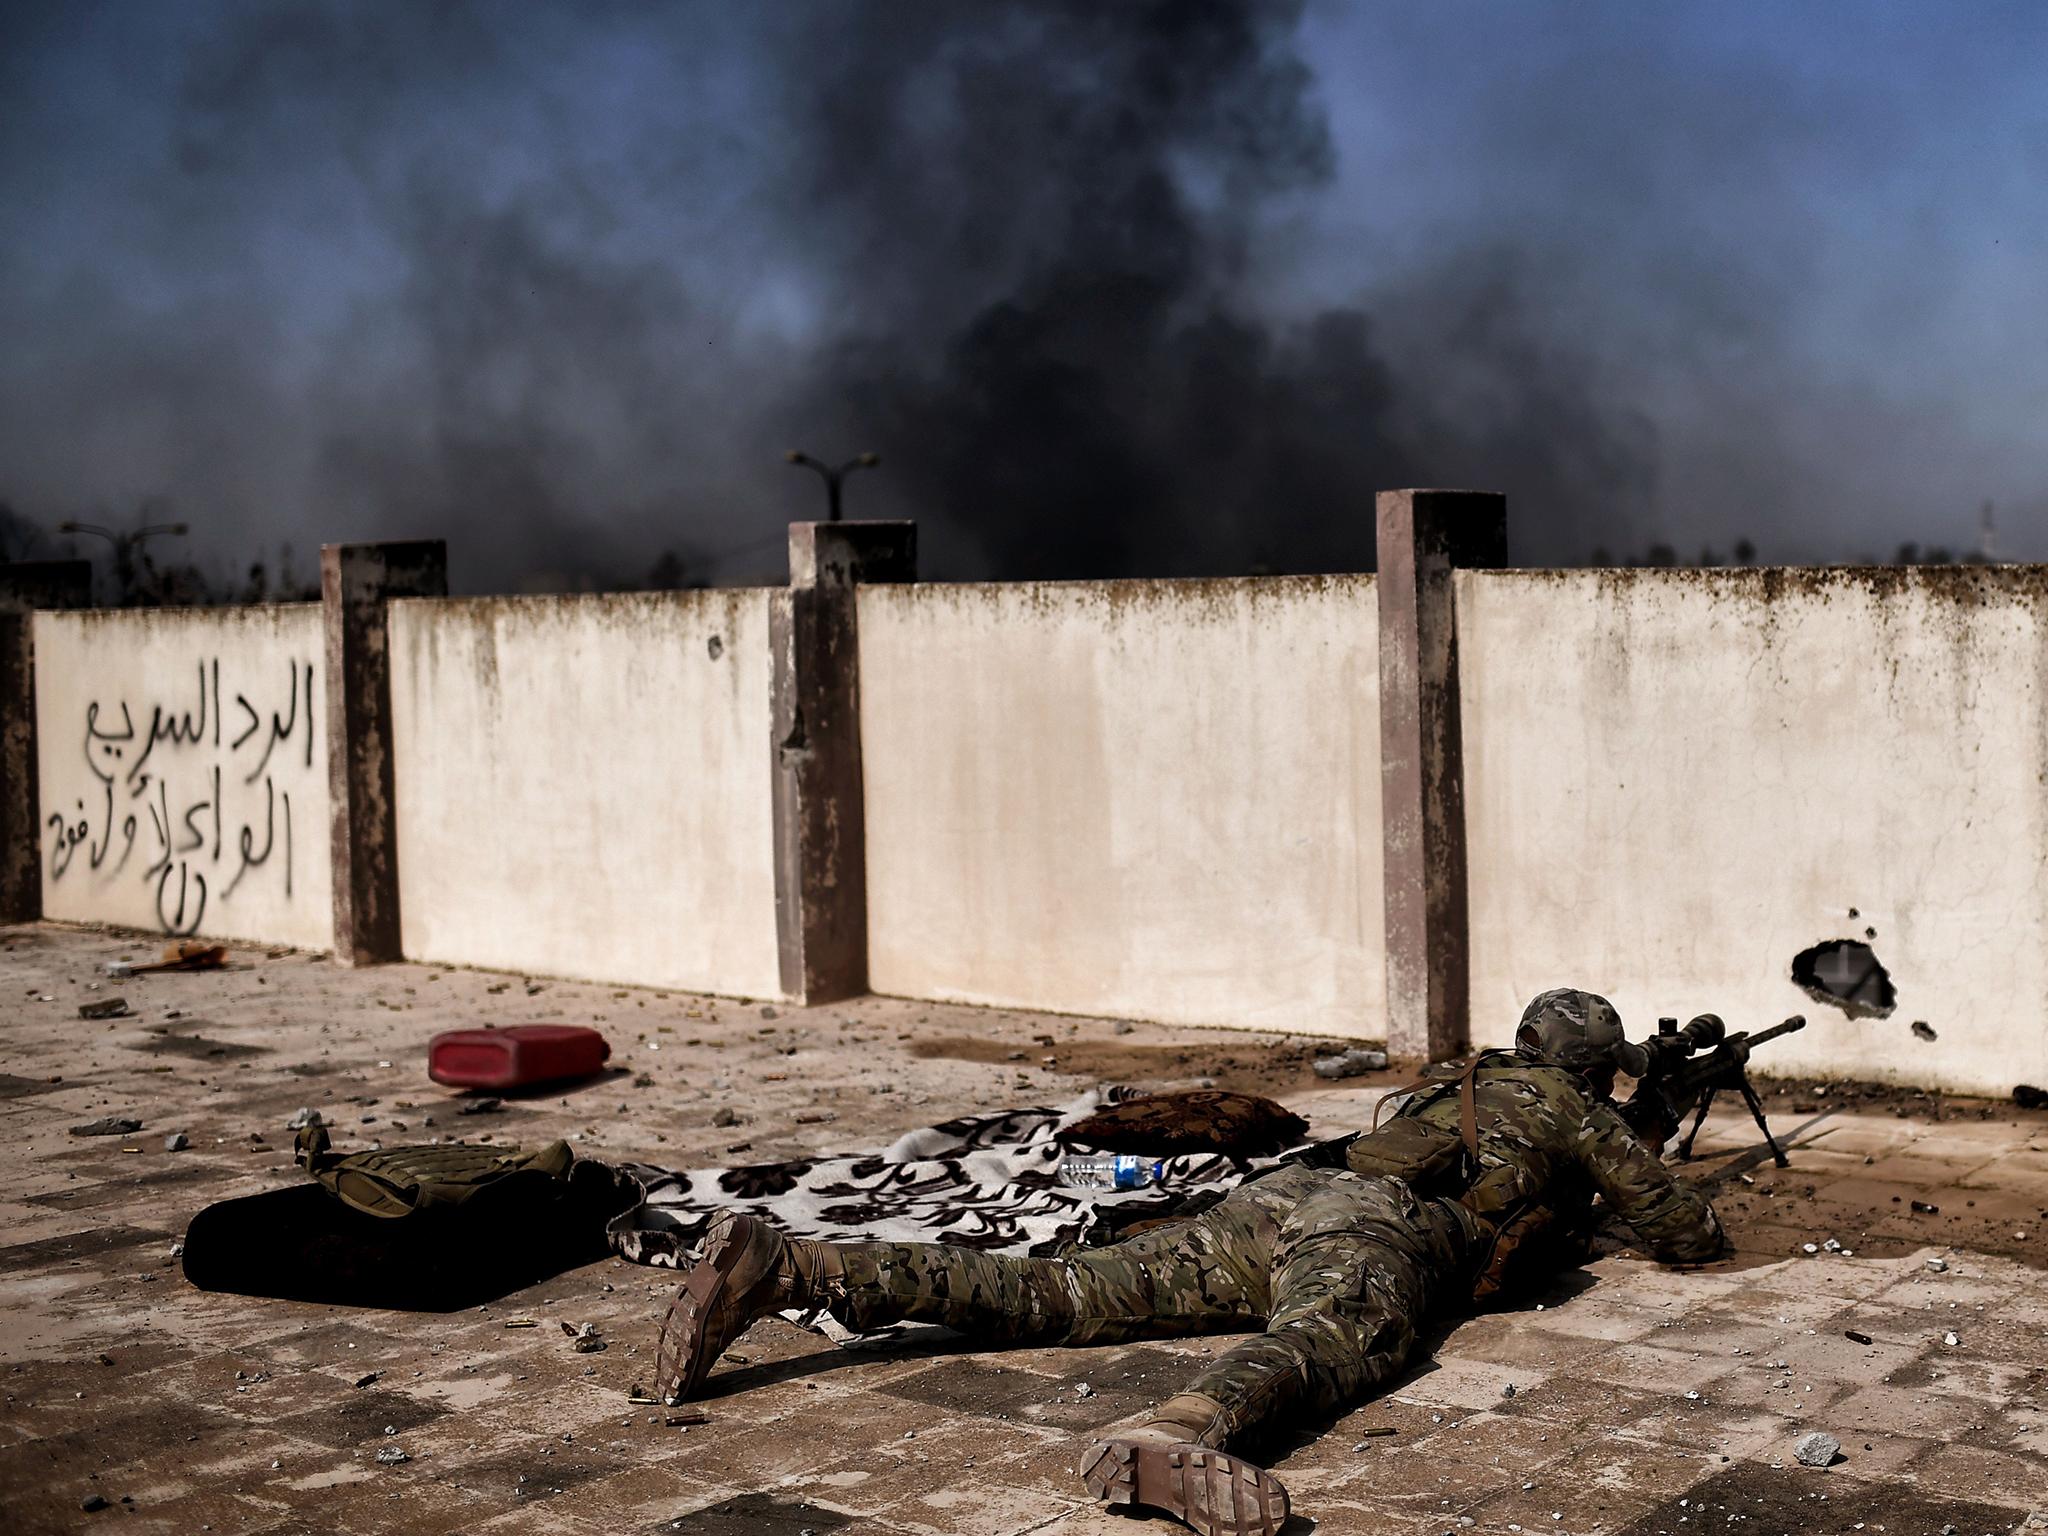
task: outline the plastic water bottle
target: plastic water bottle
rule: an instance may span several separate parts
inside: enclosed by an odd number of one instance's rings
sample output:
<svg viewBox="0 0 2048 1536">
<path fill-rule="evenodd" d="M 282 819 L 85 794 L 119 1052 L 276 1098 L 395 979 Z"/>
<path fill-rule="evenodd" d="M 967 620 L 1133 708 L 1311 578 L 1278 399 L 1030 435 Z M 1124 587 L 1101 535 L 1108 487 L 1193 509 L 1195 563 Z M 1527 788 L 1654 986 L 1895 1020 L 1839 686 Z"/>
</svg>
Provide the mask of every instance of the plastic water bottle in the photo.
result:
<svg viewBox="0 0 2048 1536">
<path fill-rule="evenodd" d="M 1060 1167 L 1060 1181 L 1067 1186 L 1106 1191 L 1130 1190 L 1158 1183 L 1163 1177 L 1163 1162 L 1130 1155 L 1074 1155 L 1066 1157 Z"/>
</svg>

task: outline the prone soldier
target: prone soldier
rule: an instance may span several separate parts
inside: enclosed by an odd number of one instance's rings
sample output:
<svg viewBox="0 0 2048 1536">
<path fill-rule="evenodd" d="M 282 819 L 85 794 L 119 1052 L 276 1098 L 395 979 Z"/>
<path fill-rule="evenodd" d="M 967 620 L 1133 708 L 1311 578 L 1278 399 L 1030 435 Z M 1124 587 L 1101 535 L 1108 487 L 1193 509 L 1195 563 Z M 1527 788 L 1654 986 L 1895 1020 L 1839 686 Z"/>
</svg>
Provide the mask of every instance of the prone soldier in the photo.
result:
<svg viewBox="0 0 2048 1536">
<path fill-rule="evenodd" d="M 1200 1333 L 1252 1332 L 1151 1413 L 1090 1444 L 1080 1471 L 1094 1497 L 1169 1513 L 1205 1536 L 1274 1536 L 1288 1515 L 1289 1497 L 1277 1476 L 1227 1447 L 1290 1416 L 1335 1413 L 1355 1403 L 1404 1367 L 1430 1310 L 1467 1304 L 1517 1229 L 1544 1230 L 1530 1215 L 1589 1204 L 1595 1191 L 1661 1260 L 1696 1263 L 1719 1251 L 1722 1231 L 1707 1200 L 1674 1181 L 1607 1102 L 1615 1071 L 1644 1071 L 1643 1049 L 1627 1043 L 1612 1005 L 1586 992 L 1546 992 L 1525 1011 L 1514 1052 L 1486 1052 L 1415 1084 L 1389 1125 L 1334 1147 L 1340 1167 L 1313 1158 L 1255 1175 L 1206 1212 L 1105 1247 L 1054 1258 L 1007 1257 L 944 1244 L 810 1241 L 787 1238 L 761 1220 L 727 1211 L 715 1216 L 663 1327 L 659 1391 L 673 1402 L 697 1393 L 716 1358 L 758 1318 L 786 1309 L 823 1310 L 856 1331 L 908 1320 L 942 1323 L 988 1343 L 1081 1345 Z"/>
</svg>

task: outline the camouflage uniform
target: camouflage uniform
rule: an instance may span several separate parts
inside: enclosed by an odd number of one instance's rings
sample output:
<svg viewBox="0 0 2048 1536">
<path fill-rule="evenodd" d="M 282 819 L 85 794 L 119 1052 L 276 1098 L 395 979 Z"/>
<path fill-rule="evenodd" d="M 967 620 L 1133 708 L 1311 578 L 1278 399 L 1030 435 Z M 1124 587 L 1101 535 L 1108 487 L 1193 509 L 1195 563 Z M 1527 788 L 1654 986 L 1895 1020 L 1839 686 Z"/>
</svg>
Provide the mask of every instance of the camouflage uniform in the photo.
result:
<svg viewBox="0 0 2048 1536">
<path fill-rule="evenodd" d="M 1208 1211 L 1109 1246 L 1056 1258 L 1021 1258 L 938 1244 L 874 1242 L 824 1245 L 816 1295 L 842 1324 L 863 1331 L 905 1319 L 941 1323 L 981 1339 L 1005 1343 L 1099 1344 L 1145 1338 L 1264 1329 L 1211 1363 L 1174 1403 L 1207 1399 L 1186 1438 L 1213 1447 L 1251 1425 L 1294 1411 L 1327 1412 L 1339 1409 L 1394 1373 L 1406 1362 L 1432 1293 L 1456 1273 L 1481 1235 L 1481 1223 L 1453 1201 L 1421 1198 L 1401 1179 L 1288 1165 L 1246 1183 Z"/>
<path fill-rule="evenodd" d="M 1493 1231 L 1493 1243 L 1512 1245 L 1525 1233 L 1552 1225 L 1585 1227 L 1596 1192 L 1608 1213 L 1627 1225 L 1658 1260 L 1695 1264 L 1715 1257 L 1725 1243 L 1722 1228 L 1708 1199 L 1672 1177 L 1659 1158 L 1579 1073 L 1524 1053 L 1493 1051 L 1482 1053 L 1472 1074 L 1473 1120 L 1477 1135 L 1477 1166 L 1461 1199 Z M 1463 1067 L 1433 1068 L 1430 1083 L 1405 1100 L 1397 1114 L 1449 1137 L 1458 1136 L 1464 1116 L 1460 1090 Z M 1370 1165 L 1371 1138 L 1362 1138 L 1349 1149 L 1348 1162 Z"/>
</svg>

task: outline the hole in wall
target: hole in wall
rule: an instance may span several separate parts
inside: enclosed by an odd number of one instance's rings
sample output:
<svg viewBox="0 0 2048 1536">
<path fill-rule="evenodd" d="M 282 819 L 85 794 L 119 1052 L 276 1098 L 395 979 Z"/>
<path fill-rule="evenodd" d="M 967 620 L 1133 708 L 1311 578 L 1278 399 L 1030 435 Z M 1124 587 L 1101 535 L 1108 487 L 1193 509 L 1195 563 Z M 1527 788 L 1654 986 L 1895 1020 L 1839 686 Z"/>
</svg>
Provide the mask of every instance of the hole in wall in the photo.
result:
<svg viewBox="0 0 2048 1536">
<path fill-rule="evenodd" d="M 1938 1038 L 1937 1031 L 1924 1020 L 1916 1020 L 1910 1025 L 1911 1033 L 1918 1039 L 1931 1042 Z"/>
<path fill-rule="evenodd" d="M 1853 939 L 1835 939 L 1818 944 L 1794 956 L 1791 968 L 1791 980 L 1816 999 L 1840 1008 L 1852 1018 L 1882 1018 L 1891 1015 L 1896 1005 L 1896 992 L 1888 973 L 1868 945 Z"/>
</svg>

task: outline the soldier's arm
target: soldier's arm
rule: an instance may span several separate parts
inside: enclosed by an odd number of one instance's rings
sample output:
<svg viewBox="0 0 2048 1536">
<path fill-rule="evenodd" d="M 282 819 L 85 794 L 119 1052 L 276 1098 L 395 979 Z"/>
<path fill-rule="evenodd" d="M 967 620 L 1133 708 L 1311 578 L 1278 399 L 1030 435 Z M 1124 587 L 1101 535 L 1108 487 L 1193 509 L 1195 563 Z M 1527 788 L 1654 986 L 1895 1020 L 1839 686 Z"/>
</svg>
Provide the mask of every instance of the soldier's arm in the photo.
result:
<svg viewBox="0 0 2048 1536">
<path fill-rule="evenodd" d="M 1693 1264 L 1714 1258 L 1725 1244 L 1723 1229 L 1709 1201 L 1695 1189 L 1673 1178 L 1661 1160 L 1638 1139 L 1612 1106 L 1599 1102 L 1591 1103 L 1575 1149 L 1577 1159 L 1600 1192 L 1608 1208 L 1632 1230 L 1660 1261 Z"/>
</svg>

